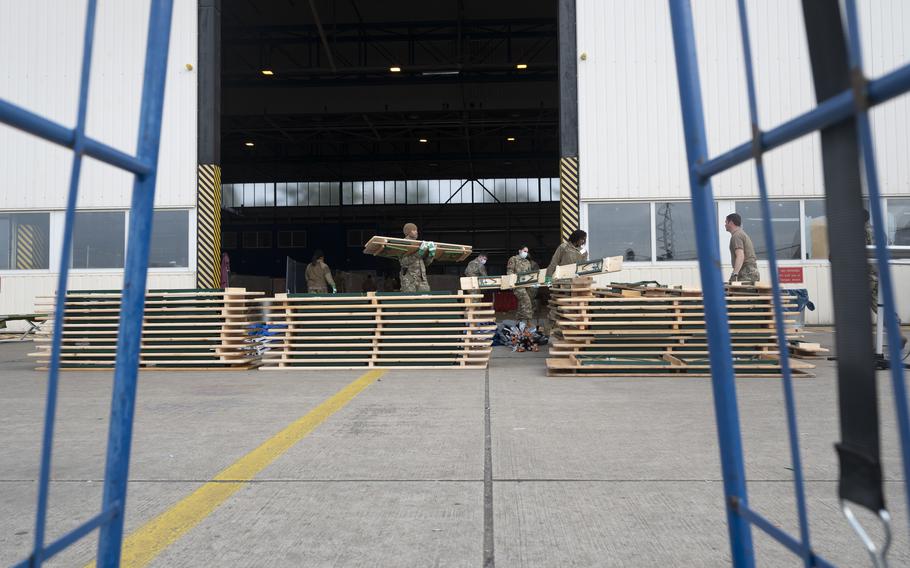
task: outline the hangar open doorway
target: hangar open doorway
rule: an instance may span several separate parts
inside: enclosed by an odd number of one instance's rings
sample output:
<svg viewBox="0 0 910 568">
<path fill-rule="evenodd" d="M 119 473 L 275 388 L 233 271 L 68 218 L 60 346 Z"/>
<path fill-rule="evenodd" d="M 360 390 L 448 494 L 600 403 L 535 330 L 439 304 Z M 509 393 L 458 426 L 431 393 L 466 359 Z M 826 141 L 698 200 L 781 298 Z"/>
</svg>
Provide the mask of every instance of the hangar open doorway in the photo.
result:
<svg viewBox="0 0 910 568">
<path fill-rule="evenodd" d="M 273 291 L 280 291 L 289 258 L 305 263 L 319 248 L 334 269 L 352 273 L 374 271 L 380 278 L 397 270 L 397 263 L 361 254 L 363 242 L 374 234 L 399 236 L 404 222 L 418 223 L 423 239 L 469 245 L 488 254 L 490 274 L 504 273 L 506 260 L 522 244 L 544 266 L 560 241 L 560 99 L 557 0 L 481 0 L 367 2 L 360 0 L 291 0 L 269 3 L 223 0 L 220 13 L 220 63 L 219 156 L 221 171 L 221 249 L 229 254 L 233 274 L 277 280 Z M 464 266 L 435 263 L 429 272 L 442 288 L 450 288 Z M 200 90 L 200 126 L 206 114 Z"/>
</svg>

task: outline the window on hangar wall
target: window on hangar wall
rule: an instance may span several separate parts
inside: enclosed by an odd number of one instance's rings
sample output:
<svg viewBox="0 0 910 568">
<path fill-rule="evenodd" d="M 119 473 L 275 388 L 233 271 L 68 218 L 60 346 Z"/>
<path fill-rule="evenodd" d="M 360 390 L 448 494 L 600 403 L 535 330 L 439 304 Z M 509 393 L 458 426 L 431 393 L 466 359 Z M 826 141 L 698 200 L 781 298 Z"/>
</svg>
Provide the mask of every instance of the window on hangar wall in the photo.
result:
<svg viewBox="0 0 910 568">
<path fill-rule="evenodd" d="M 36 270 L 49 268 L 50 213 L 8 213 L 0 215 L 0 270 Z"/>
</svg>

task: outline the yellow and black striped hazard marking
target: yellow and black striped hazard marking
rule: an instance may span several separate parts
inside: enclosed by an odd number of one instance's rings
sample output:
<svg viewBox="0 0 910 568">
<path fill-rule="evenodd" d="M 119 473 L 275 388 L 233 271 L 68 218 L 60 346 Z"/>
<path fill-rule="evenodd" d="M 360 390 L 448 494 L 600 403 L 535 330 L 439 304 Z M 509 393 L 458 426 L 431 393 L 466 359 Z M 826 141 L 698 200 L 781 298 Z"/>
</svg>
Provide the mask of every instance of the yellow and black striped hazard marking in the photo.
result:
<svg viewBox="0 0 910 568">
<path fill-rule="evenodd" d="M 16 234 L 16 241 L 15 256 L 16 260 L 15 267 L 20 270 L 43 269 L 48 268 L 48 261 L 47 256 L 48 246 L 47 237 L 40 227 L 36 225 L 22 223 L 17 225 Z"/>
<path fill-rule="evenodd" d="M 579 189 L 579 176 L 578 157 L 561 157 L 560 162 L 560 233 L 563 241 L 567 240 L 572 232 L 580 228 Z"/>
<path fill-rule="evenodd" d="M 220 288 L 221 228 L 221 173 L 220 166 L 213 164 L 201 164 L 198 166 L 197 187 L 197 288 Z"/>
</svg>

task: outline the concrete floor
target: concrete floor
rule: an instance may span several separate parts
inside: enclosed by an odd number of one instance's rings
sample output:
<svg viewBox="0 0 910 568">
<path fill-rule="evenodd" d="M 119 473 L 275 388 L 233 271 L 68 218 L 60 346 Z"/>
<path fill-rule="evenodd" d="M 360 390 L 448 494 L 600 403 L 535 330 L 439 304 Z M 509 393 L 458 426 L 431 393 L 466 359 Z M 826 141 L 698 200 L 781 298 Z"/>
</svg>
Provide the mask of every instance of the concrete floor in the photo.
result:
<svg viewBox="0 0 910 568">
<path fill-rule="evenodd" d="M 151 566 L 438 566 L 481 567 L 492 558 L 498 567 L 611 566 L 724 566 L 730 563 L 709 379 L 554 379 L 545 377 L 543 354 L 513 354 L 504 350 L 496 354 L 488 372 L 389 371 L 158 556 Z M 128 533 L 173 505 L 235 461 L 361 375 L 357 372 L 256 372 L 142 373 L 137 408 L 126 525 Z M 1 344 L 0 353 L 0 566 L 25 558 L 31 545 L 45 381 L 26 356 L 32 344 Z M 65 373 L 61 385 L 48 532 L 52 539 L 99 510 L 111 373 Z M 818 553 L 840 566 L 868 566 L 867 556 L 839 513 L 836 495 L 837 467 L 832 445 L 839 436 L 833 363 L 822 360 L 816 378 L 799 378 L 796 385 L 812 536 Z M 751 505 L 794 534 L 796 522 L 780 380 L 743 378 L 738 383 Z M 883 449 L 889 504 L 896 521 L 892 566 L 910 565 L 908 525 L 888 375 L 880 374 Z M 757 565 L 799 566 L 796 557 L 755 529 Z M 94 557 L 95 539 L 90 537 L 61 554 L 49 565 L 82 566 Z M 489 457 L 485 449 L 485 397 L 488 391 L 490 410 Z M 492 496 L 485 499 L 484 474 L 492 478 Z M 831 346 L 830 333 L 809 336 Z"/>
</svg>

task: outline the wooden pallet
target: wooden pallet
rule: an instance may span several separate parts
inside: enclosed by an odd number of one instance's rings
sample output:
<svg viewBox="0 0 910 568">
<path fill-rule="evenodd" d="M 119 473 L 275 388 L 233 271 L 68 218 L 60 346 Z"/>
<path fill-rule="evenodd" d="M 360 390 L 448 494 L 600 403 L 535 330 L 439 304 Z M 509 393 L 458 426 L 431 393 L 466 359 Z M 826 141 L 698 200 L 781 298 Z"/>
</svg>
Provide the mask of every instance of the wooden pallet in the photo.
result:
<svg viewBox="0 0 910 568">
<path fill-rule="evenodd" d="M 549 374 L 555 376 L 682 376 L 710 376 L 704 300 L 700 292 L 647 284 L 614 284 L 595 289 L 591 279 L 578 278 L 556 288 L 551 304 L 562 338 L 553 340 L 547 362 Z M 752 285 L 731 287 L 727 297 L 729 328 L 736 376 L 779 376 L 781 372 L 778 350 L 772 297 L 767 288 Z M 807 375 L 812 365 L 795 361 L 791 366 L 794 375 Z M 795 304 L 792 298 L 784 297 L 785 309 Z M 794 329 L 788 329 L 791 339 L 799 339 Z"/>
<path fill-rule="evenodd" d="M 707 357 L 689 358 L 670 356 L 641 356 L 573 357 L 548 360 L 548 376 L 608 376 L 631 377 L 711 377 L 711 367 Z M 781 377 L 781 370 L 778 360 L 758 357 L 735 356 L 734 361 L 734 368 L 737 377 Z M 809 377 L 813 376 L 810 371 L 815 366 L 799 361 L 790 361 L 791 375 Z"/>
<path fill-rule="evenodd" d="M 248 326 L 256 320 L 254 297 L 263 295 L 258 292 L 248 292 L 242 288 L 228 288 L 224 290 L 151 290 L 146 295 L 139 365 L 141 369 L 176 370 L 238 370 L 254 368 L 258 363 L 258 358 L 247 343 Z M 67 293 L 63 321 L 61 368 L 65 370 L 112 369 L 115 364 L 120 313 L 121 291 L 71 291 Z M 37 351 L 29 355 L 37 359 L 40 369 L 45 370 L 49 364 L 54 318 L 48 317 L 52 324 L 46 326 L 36 341 Z M 36 303 L 45 307 L 49 313 L 54 313 L 55 298 L 41 297 Z"/>
<path fill-rule="evenodd" d="M 405 255 L 416 254 L 423 241 L 403 238 L 374 236 L 366 243 L 363 253 L 365 254 L 389 258 L 399 258 Z M 472 254 L 472 246 L 437 242 L 435 255 L 433 259 L 438 262 L 459 262 L 464 260 Z"/>
<path fill-rule="evenodd" d="M 482 295 L 444 292 L 425 294 L 367 292 L 363 294 L 281 294 L 272 299 L 262 299 L 265 324 L 276 333 L 268 342 L 268 351 L 262 354 L 262 370 L 297 369 L 327 369 L 399 368 L 422 369 L 485 369 L 492 354 L 492 335 L 496 328 L 494 311 L 491 303 L 480 302 Z"/>
</svg>

